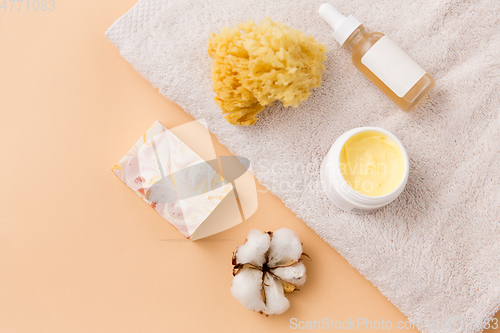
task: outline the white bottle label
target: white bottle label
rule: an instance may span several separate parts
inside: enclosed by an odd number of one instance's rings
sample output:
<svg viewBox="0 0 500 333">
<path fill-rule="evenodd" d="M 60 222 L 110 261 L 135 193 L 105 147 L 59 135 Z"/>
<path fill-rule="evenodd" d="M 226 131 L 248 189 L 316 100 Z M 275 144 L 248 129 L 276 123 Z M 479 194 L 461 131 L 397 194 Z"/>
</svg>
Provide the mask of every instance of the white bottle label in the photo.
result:
<svg viewBox="0 0 500 333">
<path fill-rule="evenodd" d="M 366 66 L 371 71 L 399 97 L 403 97 L 426 73 L 415 61 L 402 50 L 391 40 L 386 36 L 384 36 L 374 44 L 364 55 L 361 59 L 362 64 Z"/>
</svg>

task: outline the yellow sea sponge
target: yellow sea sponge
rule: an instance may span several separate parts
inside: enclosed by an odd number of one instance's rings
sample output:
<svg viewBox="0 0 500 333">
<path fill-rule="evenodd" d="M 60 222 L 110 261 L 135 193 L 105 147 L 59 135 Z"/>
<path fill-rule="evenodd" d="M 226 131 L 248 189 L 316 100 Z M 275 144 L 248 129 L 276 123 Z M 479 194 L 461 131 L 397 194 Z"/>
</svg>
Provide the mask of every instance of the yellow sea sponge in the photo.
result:
<svg viewBox="0 0 500 333">
<path fill-rule="evenodd" d="M 237 28 L 224 27 L 219 35 L 213 34 L 208 43 L 208 54 L 213 60 L 211 73 L 213 82 L 212 87 L 217 96 L 214 99 L 229 123 L 236 125 L 252 125 L 258 120 L 255 116 L 267 106 L 277 100 L 282 101 L 285 107 L 290 106 L 296 107 L 310 96 L 310 89 L 321 86 L 321 75 L 324 70 L 323 62 L 326 58 L 326 46 L 301 31 L 291 28 L 280 22 L 273 22 L 269 17 L 257 25 L 253 20 L 239 24 Z"/>
</svg>

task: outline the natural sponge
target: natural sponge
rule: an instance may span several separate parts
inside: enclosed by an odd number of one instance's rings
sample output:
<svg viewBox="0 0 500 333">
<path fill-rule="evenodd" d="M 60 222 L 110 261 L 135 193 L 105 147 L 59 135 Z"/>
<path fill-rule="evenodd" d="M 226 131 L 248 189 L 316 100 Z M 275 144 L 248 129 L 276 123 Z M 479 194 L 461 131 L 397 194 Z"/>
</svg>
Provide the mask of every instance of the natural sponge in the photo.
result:
<svg viewBox="0 0 500 333">
<path fill-rule="evenodd" d="M 240 24 L 235 28 L 225 27 L 219 35 L 213 34 L 208 43 L 208 53 L 213 60 L 212 69 L 213 90 L 216 94 L 215 101 L 225 115 L 225 119 L 230 123 L 236 125 L 252 125 L 258 120 L 255 116 L 267 106 L 277 100 L 282 101 L 284 106 L 292 106 L 296 107 L 310 96 L 310 89 L 321 86 L 321 75 L 324 68 L 322 63 L 326 58 L 326 46 L 301 31 L 289 27 L 282 23 L 273 21 L 268 18 L 258 24 L 251 20 Z"/>
</svg>

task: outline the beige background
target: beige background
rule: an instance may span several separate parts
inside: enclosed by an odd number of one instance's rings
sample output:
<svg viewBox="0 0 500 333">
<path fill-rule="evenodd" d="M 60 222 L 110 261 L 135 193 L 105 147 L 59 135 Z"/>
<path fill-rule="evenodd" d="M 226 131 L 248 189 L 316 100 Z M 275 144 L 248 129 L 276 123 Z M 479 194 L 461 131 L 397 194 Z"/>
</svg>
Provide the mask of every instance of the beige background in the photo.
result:
<svg viewBox="0 0 500 333">
<path fill-rule="evenodd" d="M 26 2 L 18 12 L 19 0 L 12 11 L 0 9 L 0 186 L 0 332 L 199 332 L 203 331 L 278 332 L 289 330 L 290 318 L 306 321 L 327 318 L 341 321 L 362 318 L 373 321 L 392 321 L 393 325 L 406 319 L 385 297 L 278 200 L 259 184 L 259 208 L 256 214 L 237 227 L 207 239 L 192 243 L 188 241 L 121 182 L 110 169 L 156 119 L 170 128 L 191 120 L 185 112 L 165 99 L 127 63 L 104 37 L 104 30 L 135 4 L 136 0 L 84 1 L 55 0 L 55 11 L 26 11 Z M 308 281 L 301 291 L 290 296 L 293 305 L 284 315 L 267 318 L 245 309 L 230 296 L 232 251 L 243 242 L 249 229 L 274 230 L 285 226 L 296 230 L 313 262 L 307 262 Z M 224 147 L 216 143 L 217 154 L 229 154 Z"/>
</svg>

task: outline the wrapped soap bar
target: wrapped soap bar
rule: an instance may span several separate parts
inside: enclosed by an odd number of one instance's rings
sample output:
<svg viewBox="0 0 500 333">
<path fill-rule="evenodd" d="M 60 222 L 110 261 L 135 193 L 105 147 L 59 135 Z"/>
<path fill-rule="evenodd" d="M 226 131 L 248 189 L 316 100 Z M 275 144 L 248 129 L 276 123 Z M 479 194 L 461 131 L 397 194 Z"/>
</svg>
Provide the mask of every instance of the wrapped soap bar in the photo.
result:
<svg viewBox="0 0 500 333">
<path fill-rule="evenodd" d="M 232 184 L 222 178 L 220 174 L 160 122 L 156 121 L 112 170 L 121 180 L 188 239 L 194 240 L 212 235 L 234 226 L 242 221 Z"/>
</svg>

